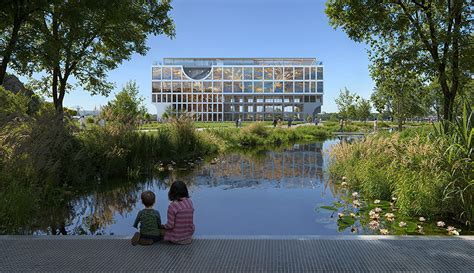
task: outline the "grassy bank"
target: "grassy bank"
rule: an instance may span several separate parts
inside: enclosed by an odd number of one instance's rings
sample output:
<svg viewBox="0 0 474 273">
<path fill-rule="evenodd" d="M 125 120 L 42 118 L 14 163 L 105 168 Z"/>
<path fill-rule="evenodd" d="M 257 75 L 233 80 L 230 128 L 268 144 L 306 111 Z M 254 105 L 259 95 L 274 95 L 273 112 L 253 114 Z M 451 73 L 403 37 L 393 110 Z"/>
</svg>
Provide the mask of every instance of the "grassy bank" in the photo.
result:
<svg viewBox="0 0 474 273">
<path fill-rule="evenodd" d="M 439 217 L 452 218 L 467 225 L 471 225 L 473 220 L 473 202 L 474 188 L 472 135 L 474 135 L 472 112 L 468 115 L 466 111 L 463 119 L 457 124 L 452 124 L 450 133 L 439 131 L 443 126 L 429 130 L 408 130 L 402 133 L 382 134 L 367 137 L 365 140 L 348 143 L 343 142 L 335 146 L 331 152 L 331 163 L 329 169 L 331 176 L 336 183 L 342 183 L 342 177 L 346 177 L 348 186 L 351 190 L 359 192 L 364 198 L 373 199 L 391 200 L 391 197 L 396 197 L 400 213 L 407 216 Z"/>
</svg>

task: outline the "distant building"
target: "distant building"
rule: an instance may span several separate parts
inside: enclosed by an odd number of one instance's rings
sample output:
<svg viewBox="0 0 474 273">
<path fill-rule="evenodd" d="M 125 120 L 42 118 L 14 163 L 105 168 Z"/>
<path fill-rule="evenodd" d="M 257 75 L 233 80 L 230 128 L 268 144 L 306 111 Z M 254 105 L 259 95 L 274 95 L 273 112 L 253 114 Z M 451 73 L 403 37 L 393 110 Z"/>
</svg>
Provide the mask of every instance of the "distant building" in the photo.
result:
<svg viewBox="0 0 474 273">
<path fill-rule="evenodd" d="M 171 106 L 177 114 L 185 112 L 192 113 L 197 120 L 206 121 L 232 121 L 240 118 L 244 120 L 270 120 L 277 118 L 300 120 L 320 113 L 323 102 L 323 65 L 314 58 L 164 58 L 162 65 L 152 66 L 152 102 L 157 108 L 157 118 L 161 117 L 167 107 Z"/>
</svg>

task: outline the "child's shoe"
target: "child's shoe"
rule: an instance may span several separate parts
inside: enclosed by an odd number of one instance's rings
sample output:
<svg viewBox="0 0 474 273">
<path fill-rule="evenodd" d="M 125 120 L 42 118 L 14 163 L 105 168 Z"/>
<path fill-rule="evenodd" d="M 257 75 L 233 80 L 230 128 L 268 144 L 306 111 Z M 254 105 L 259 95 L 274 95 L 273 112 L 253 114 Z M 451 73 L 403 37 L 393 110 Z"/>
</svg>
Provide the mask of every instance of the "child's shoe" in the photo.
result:
<svg viewBox="0 0 474 273">
<path fill-rule="evenodd" d="M 133 236 L 131 240 L 132 245 L 135 246 L 139 243 L 140 239 L 140 233 L 138 232 L 136 232 Z"/>
<path fill-rule="evenodd" d="M 147 239 L 141 238 L 138 240 L 138 244 L 143 245 L 151 245 L 155 242 L 154 241 L 153 239 Z"/>
</svg>

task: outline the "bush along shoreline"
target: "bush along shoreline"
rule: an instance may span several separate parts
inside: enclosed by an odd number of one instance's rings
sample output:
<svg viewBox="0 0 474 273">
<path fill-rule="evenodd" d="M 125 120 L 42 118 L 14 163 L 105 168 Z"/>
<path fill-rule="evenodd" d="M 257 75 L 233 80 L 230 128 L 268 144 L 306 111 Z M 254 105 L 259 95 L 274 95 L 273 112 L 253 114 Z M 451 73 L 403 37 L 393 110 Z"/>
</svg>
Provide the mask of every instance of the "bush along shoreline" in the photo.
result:
<svg viewBox="0 0 474 273">
<path fill-rule="evenodd" d="M 389 202 L 395 197 L 398 211 L 401 216 L 428 218 L 432 220 L 461 223 L 467 230 L 472 230 L 473 214 L 474 179 L 473 168 L 473 115 L 471 109 L 466 104 L 462 115 L 456 122 L 449 124 L 440 124 L 431 130 L 413 133 L 408 131 L 400 133 L 373 135 L 363 140 L 350 143 L 341 142 L 333 147 L 330 153 L 329 173 L 334 182 L 369 200 L 381 200 Z M 446 132 L 444 128 L 450 128 Z"/>
</svg>

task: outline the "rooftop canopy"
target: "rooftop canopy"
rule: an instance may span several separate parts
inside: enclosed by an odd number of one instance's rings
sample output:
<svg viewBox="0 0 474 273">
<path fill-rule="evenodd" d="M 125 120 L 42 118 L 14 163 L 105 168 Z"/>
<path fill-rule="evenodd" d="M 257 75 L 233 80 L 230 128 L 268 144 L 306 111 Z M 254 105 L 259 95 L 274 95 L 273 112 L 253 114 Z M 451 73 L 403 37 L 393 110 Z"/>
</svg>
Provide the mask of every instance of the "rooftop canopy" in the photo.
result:
<svg viewBox="0 0 474 273">
<path fill-rule="evenodd" d="M 248 65 L 250 66 L 261 65 L 322 65 L 322 62 L 316 61 L 316 58 L 163 58 L 163 65 L 180 65 L 188 67 L 209 67 L 215 65 Z"/>
</svg>

